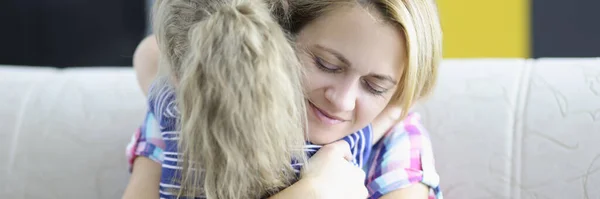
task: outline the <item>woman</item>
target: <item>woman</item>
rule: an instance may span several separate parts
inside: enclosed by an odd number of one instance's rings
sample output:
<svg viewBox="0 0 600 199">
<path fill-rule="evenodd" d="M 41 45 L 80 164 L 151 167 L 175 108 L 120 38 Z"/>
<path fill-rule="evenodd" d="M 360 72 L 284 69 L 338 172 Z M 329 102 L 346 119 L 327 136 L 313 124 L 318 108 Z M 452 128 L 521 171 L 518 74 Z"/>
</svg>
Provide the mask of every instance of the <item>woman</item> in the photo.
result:
<svg viewBox="0 0 600 199">
<path fill-rule="evenodd" d="M 430 142 L 420 123 L 417 115 L 408 112 L 410 107 L 429 93 L 434 85 L 437 66 L 441 56 L 441 32 L 434 4 L 430 1 L 418 0 L 333 0 L 321 1 L 296 0 L 287 2 L 289 7 L 277 7 L 275 14 L 280 15 L 281 25 L 291 33 L 298 46 L 298 55 L 305 69 L 307 78 L 305 86 L 308 102 L 308 130 L 312 143 L 326 145 L 310 158 L 311 166 L 296 183 L 271 197 L 276 198 L 306 198 L 308 193 L 320 196 L 325 195 L 342 198 L 361 197 L 361 189 L 351 189 L 359 184 L 367 187 L 370 198 L 426 198 L 430 193 L 439 198 L 439 182 L 434 168 Z M 160 143 L 154 144 L 150 139 L 134 141 L 134 148 L 137 152 L 132 177 L 124 198 L 156 198 L 161 167 L 154 161 L 160 161 L 160 155 L 152 154 L 160 151 Z M 349 179 L 343 174 L 356 171 L 345 169 L 344 156 L 348 153 L 346 145 L 336 141 L 369 125 L 373 126 L 373 140 L 370 160 L 365 166 L 366 176 L 354 175 Z M 134 59 L 134 63 L 142 89 L 146 92 L 156 73 L 157 52 L 153 38 L 148 38 L 140 44 Z M 394 106 L 406 111 L 401 113 Z M 402 118 L 402 122 L 397 122 L 396 118 Z"/>
</svg>

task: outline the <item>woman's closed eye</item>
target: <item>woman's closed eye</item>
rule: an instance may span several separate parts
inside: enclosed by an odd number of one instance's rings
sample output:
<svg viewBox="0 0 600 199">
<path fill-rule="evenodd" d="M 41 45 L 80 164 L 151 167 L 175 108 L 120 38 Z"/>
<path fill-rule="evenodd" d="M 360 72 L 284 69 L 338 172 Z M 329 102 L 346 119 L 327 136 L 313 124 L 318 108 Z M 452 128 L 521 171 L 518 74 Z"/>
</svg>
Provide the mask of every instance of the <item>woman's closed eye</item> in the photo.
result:
<svg viewBox="0 0 600 199">
<path fill-rule="evenodd" d="M 379 96 L 384 94 L 390 89 L 385 88 L 367 80 L 363 79 L 362 82 L 366 90 L 370 93 L 374 95 L 378 95 Z"/>
<path fill-rule="evenodd" d="M 368 80 L 368 76 L 367 78 L 361 78 L 361 82 L 364 89 L 371 94 L 375 95 L 376 96 L 380 96 L 386 93 L 389 89 L 374 82 L 379 81 L 377 80 Z M 321 70 L 328 73 L 341 73 L 343 70 L 343 68 L 334 64 L 332 64 L 324 59 L 317 56 L 314 56 L 314 61 L 316 66 Z"/>
<path fill-rule="evenodd" d="M 333 73 L 337 73 L 341 72 L 342 68 L 328 62 L 319 57 L 316 57 L 315 55 L 314 61 L 318 68 L 326 72 Z"/>
</svg>

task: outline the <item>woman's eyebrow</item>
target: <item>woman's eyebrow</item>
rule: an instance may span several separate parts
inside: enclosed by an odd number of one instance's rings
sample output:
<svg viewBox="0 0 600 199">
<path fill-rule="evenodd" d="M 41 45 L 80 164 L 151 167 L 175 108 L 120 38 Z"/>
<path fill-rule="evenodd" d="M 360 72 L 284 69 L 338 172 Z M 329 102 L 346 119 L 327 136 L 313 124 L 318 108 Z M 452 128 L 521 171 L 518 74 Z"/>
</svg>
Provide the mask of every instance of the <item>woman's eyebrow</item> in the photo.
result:
<svg viewBox="0 0 600 199">
<path fill-rule="evenodd" d="M 349 60 L 345 58 L 342 54 L 334 50 L 323 46 L 318 44 L 314 45 L 319 49 L 327 52 L 332 54 L 333 55 L 340 61 L 349 67 L 351 67 L 351 64 Z"/>
<path fill-rule="evenodd" d="M 393 84 L 394 85 L 396 85 L 398 82 L 392 78 L 392 77 L 388 75 L 374 74 L 370 74 L 371 76 L 375 78 L 383 81 L 387 81 Z"/>
</svg>

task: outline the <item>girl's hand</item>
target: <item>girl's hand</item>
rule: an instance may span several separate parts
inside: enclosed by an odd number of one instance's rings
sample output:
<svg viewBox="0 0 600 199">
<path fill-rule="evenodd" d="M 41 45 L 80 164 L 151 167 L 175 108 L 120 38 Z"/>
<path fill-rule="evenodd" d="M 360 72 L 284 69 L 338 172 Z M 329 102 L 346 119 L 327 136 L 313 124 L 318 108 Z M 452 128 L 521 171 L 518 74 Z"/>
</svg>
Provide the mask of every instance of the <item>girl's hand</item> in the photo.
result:
<svg viewBox="0 0 600 199">
<path fill-rule="evenodd" d="M 368 192 L 364 184 L 365 178 L 365 174 L 363 170 L 349 162 L 353 159 L 348 143 L 342 140 L 324 146 L 314 155 L 308 160 L 308 164 L 303 168 L 300 180 L 310 184 L 317 198 L 327 198 L 364 199 L 368 197 Z"/>
</svg>

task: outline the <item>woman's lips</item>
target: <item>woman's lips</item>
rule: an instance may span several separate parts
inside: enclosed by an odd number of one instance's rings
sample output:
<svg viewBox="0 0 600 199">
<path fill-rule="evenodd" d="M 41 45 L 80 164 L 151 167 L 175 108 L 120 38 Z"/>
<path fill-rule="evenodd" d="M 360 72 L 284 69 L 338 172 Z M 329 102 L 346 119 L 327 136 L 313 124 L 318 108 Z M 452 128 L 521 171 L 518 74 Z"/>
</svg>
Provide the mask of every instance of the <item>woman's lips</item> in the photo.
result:
<svg viewBox="0 0 600 199">
<path fill-rule="evenodd" d="M 311 102 L 309 100 L 309 105 L 315 114 L 318 119 L 322 122 L 326 124 L 333 125 L 341 123 L 346 121 L 338 117 L 332 116 L 324 111 L 323 111 L 317 107 Z"/>
</svg>

